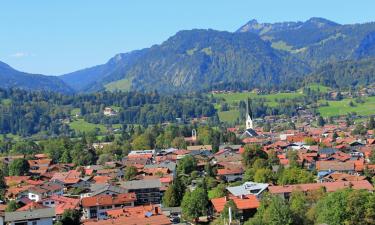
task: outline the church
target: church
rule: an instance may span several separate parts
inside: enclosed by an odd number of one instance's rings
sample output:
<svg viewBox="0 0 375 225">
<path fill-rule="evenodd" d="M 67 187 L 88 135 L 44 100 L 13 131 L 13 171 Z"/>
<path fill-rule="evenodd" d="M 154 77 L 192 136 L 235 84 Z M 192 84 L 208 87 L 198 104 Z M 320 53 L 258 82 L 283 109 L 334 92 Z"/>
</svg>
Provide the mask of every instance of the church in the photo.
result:
<svg viewBox="0 0 375 225">
<path fill-rule="evenodd" d="M 250 137 L 254 137 L 258 136 L 257 132 L 254 130 L 253 119 L 253 115 L 250 106 L 250 101 L 251 100 L 247 99 L 246 104 L 246 129 L 243 134 L 242 134 L 240 138 L 243 139 Z"/>
</svg>

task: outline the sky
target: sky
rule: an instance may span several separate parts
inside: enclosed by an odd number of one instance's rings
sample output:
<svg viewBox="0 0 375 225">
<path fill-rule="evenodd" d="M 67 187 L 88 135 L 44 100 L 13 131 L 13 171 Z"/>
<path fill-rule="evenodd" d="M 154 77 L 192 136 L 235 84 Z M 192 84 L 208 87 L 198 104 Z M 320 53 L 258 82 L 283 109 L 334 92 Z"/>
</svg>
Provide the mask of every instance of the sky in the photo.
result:
<svg viewBox="0 0 375 225">
<path fill-rule="evenodd" d="M 49 75 L 59 75 L 104 63 L 116 54 L 152 46 L 161 43 L 180 30 L 199 28 L 208 28 L 225 31 L 234 31 L 251 19 L 256 19 L 261 22 L 304 21 L 312 17 L 322 17 L 343 24 L 375 21 L 375 0 L 234 0 L 90 0 L 65 0 L 61 1 L 41 0 L 0 0 L 0 60 L 19 70 L 34 73 Z"/>
</svg>

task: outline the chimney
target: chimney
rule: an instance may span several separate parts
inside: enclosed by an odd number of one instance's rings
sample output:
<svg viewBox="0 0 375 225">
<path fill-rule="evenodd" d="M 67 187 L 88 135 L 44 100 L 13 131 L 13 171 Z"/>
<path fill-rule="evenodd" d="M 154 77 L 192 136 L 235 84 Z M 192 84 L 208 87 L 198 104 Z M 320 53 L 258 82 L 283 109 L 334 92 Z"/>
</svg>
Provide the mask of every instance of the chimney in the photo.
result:
<svg viewBox="0 0 375 225">
<path fill-rule="evenodd" d="M 158 215 L 159 213 L 159 207 L 155 207 L 154 211 L 155 209 L 155 214 Z"/>
<path fill-rule="evenodd" d="M 225 197 L 224 195 L 224 200 L 227 201 L 228 200 L 226 195 Z"/>
</svg>

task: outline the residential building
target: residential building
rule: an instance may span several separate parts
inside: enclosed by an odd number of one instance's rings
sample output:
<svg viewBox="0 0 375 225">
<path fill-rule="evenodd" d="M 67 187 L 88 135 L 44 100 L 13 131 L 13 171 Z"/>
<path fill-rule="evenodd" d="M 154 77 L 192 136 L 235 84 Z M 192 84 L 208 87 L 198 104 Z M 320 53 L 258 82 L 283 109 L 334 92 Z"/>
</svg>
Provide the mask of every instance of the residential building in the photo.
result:
<svg viewBox="0 0 375 225">
<path fill-rule="evenodd" d="M 134 204 L 137 199 L 135 193 L 125 193 L 127 194 L 111 195 L 102 195 L 82 198 L 81 203 L 83 210 L 83 219 L 108 219 L 107 212 L 108 210 L 121 208 L 128 207 L 134 207 Z"/>
</svg>

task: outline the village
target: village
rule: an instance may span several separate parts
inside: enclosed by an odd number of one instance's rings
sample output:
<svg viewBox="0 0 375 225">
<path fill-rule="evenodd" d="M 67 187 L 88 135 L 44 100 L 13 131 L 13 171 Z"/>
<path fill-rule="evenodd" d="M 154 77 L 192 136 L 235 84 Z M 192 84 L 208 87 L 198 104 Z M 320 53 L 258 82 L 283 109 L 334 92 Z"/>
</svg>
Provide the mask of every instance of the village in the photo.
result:
<svg viewBox="0 0 375 225">
<path fill-rule="evenodd" d="M 211 145 L 199 145 L 196 130 L 192 130 L 191 136 L 184 138 L 187 144 L 186 149 L 171 148 L 165 149 L 139 149 L 133 150 L 121 160 L 104 162 L 104 164 L 76 166 L 72 163 L 55 163 L 45 154 L 37 154 L 27 159 L 28 171 L 20 176 L 8 176 L 4 178 L 6 186 L 5 198 L 0 207 L 0 224 L 22 225 L 27 224 L 57 224 L 63 220 L 72 219 L 71 224 L 99 225 L 114 224 L 139 224 L 158 225 L 196 223 L 208 223 L 225 215 L 224 224 L 242 224 L 255 215 L 264 196 L 275 195 L 288 200 L 294 191 L 301 191 L 307 195 L 320 190 L 329 193 L 345 189 L 364 190 L 370 192 L 374 192 L 375 157 L 374 153 L 375 145 L 374 127 L 367 129 L 358 136 L 354 131 L 356 126 L 347 124 L 339 119 L 335 124 L 323 124 L 319 127 L 315 127 L 306 122 L 292 129 L 279 132 L 273 130 L 265 131 L 257 125 L 247 103 L 245 130 L 238 127 L 227 128 L 227 132 L 232 132 L 241 140 L 241 144 L 221 143 L 218 151 L 214 152 Z M 202 184 L 207 192 L 203 198 L 207 198 L 207 204 L 203 204 L 203 211 L 190 195 L 189 207 L 198 207 L 190 210 L 184 201 L 187 196 L 182 196 L 177 200 L 177 188 L 183 179 L 185 195 L 202 188 Z M 297 167 L 298 175 L 285 176 L 281 183 L 273 178 L 281 170 L 286 170 Z M 2 163 L 11 165 L 13 161 L 26 157 L 23 155 L 11 155 L 1 158 Z M 94 149 L 102 149 L 111 142 L 92 143 Z M 266 160 L 269 166 L 261 166 Z"/>
</svg>

